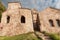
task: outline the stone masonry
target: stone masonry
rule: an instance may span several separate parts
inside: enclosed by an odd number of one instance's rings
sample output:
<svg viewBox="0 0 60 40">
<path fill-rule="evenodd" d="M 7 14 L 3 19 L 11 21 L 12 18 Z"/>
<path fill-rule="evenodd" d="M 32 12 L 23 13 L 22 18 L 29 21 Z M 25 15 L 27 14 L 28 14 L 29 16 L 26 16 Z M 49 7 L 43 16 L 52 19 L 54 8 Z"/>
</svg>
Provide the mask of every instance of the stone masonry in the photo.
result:
<svg viewBox="0 0 60 40">
<path fill-rule="evenodd" d="M 52 8 L 51 6 L 50 8 L 48 8 L 39 13 L 40 20 L 41 24 L 40 29 L 41 31 L 45 31 L 49 33 L 60 33 L 60 10 Z"/>
<path fill-rule="evenodd" d="M 41 32 L 42 31 L 43 32 L 44 31 L 50 33 L 59 33 L 60 31 L 60 10 L 55 9 L 51 8 L 51 7 L 46 9 L 46 10 L 41 11 L 43 12 L 39 12 L 36 10 L 35 9 L 31 10 L 27 8 L 22 8 L 21 4 L 17 2 L 9 2 L 8 5 L 8 7 L 6 11 L 2 13 L 1 23 L 0 30 L 0 36 L 10 36 L 22 34 L 30 32 L 38 31 Z"/>
<path fill-rule="evenodd" d="M 28 32 L 33 32 L 33 22 L 32 22 L 32 14 L 31 14 L 31 10 L 30 9 L 26 9 L 26 8 L 21 8 L 21 5 L 19 3 L 16 3 L 16 2 L 15 3 L 8 3 L 8 9 L 4 13 L 2 13 L 2 20 L 1 20 L 1 23 L 3 25 L 3 29 L 1 30 L 1 34 L 2 36 L 6 36 L 6 35 L 8 36 L 9 35 L 11 36 L 11 35 L 18 35 L 18 34 L 28 33 Z M 9 19 L 9 23 L 7 23 L 8 22 L 8 19 L 7 18 L 8 18 L 8 16 L 11 18 Z M 22 23 L 21 21 L 23 21 Z M 22 20 L 23 19 L 23 20 Z M 25 22 L 24 22 L 25 21 Z"/>
</svg>

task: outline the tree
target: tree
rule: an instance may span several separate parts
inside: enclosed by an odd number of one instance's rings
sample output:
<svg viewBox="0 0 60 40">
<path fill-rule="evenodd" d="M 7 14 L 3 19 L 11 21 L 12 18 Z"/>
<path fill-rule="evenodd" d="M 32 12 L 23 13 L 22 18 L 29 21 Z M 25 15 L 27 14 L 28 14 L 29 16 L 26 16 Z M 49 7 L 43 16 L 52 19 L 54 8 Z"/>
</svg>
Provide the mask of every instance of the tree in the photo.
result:
<svg viewBox="0 0 60 40">
<path fill-rule="evenodd" d="M 0 0 L 0 23 L 1 21 L 2 12 L 6 11 L 5 10 L 5 8 L 1 2 Z"/>
</svg>

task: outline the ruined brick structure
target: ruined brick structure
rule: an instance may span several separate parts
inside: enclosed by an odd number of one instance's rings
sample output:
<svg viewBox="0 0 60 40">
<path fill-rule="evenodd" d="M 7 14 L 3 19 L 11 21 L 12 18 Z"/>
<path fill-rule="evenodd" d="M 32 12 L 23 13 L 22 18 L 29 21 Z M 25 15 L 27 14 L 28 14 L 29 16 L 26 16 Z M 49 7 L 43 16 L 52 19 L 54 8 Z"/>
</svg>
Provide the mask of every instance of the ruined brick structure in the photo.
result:
<svg viewBox="0 0 60 40">
<path fill-rule="evenodd" d="M 25 33 L 37 31 L 41 32 L 45 31 L 51 33 L 49 32 L 54 33 L 59 33 L 60 31 L 60 10 L 58 10 L 51 8 L 46 8 L 48 9 L 41 11 L 43 12 L 38 12 L 37 10 L 33 9 L 31 10 L 26 8 L 22 8 L 20 3 L 14 2 L 9 2 L 8 5 L 8 7 L 6 11 L 2 13 L 1 24 L 2 26 L 0 28 L 0 36 L 8 36 L 17 35 Z"/>
</svg>

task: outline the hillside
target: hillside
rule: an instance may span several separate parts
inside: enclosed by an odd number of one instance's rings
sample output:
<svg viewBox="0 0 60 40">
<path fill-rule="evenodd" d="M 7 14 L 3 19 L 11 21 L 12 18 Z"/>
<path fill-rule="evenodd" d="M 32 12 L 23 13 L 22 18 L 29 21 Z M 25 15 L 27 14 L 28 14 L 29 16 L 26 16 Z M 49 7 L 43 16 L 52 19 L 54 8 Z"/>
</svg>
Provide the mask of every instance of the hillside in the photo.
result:
<svg viewBox="0 0 60 40">
<path fill-rule="evenodd" d="M 24 34 L 13 36 L 9 37 L 5 36 L 4 37 L 0 37 L 0 40 L 40 40 L 42 39 L 38 39 L 34 34 L 35 33 L 26 33 L 28 34 Z"/>
</svg>

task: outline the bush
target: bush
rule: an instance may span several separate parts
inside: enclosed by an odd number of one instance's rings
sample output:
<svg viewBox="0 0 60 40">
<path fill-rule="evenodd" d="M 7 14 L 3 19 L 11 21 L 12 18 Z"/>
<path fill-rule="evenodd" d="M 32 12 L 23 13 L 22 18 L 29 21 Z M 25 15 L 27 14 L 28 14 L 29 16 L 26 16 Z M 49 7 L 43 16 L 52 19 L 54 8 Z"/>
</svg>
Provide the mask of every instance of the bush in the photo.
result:
<svg viewBox="0 0 60 40">
<path fill-rule="evenodd" d="M 0 23 L 1 21 L 2 12 L 4 12 L 6 10 L 4 6 L 1 2 L 0 0 Z"/>
</svg>

